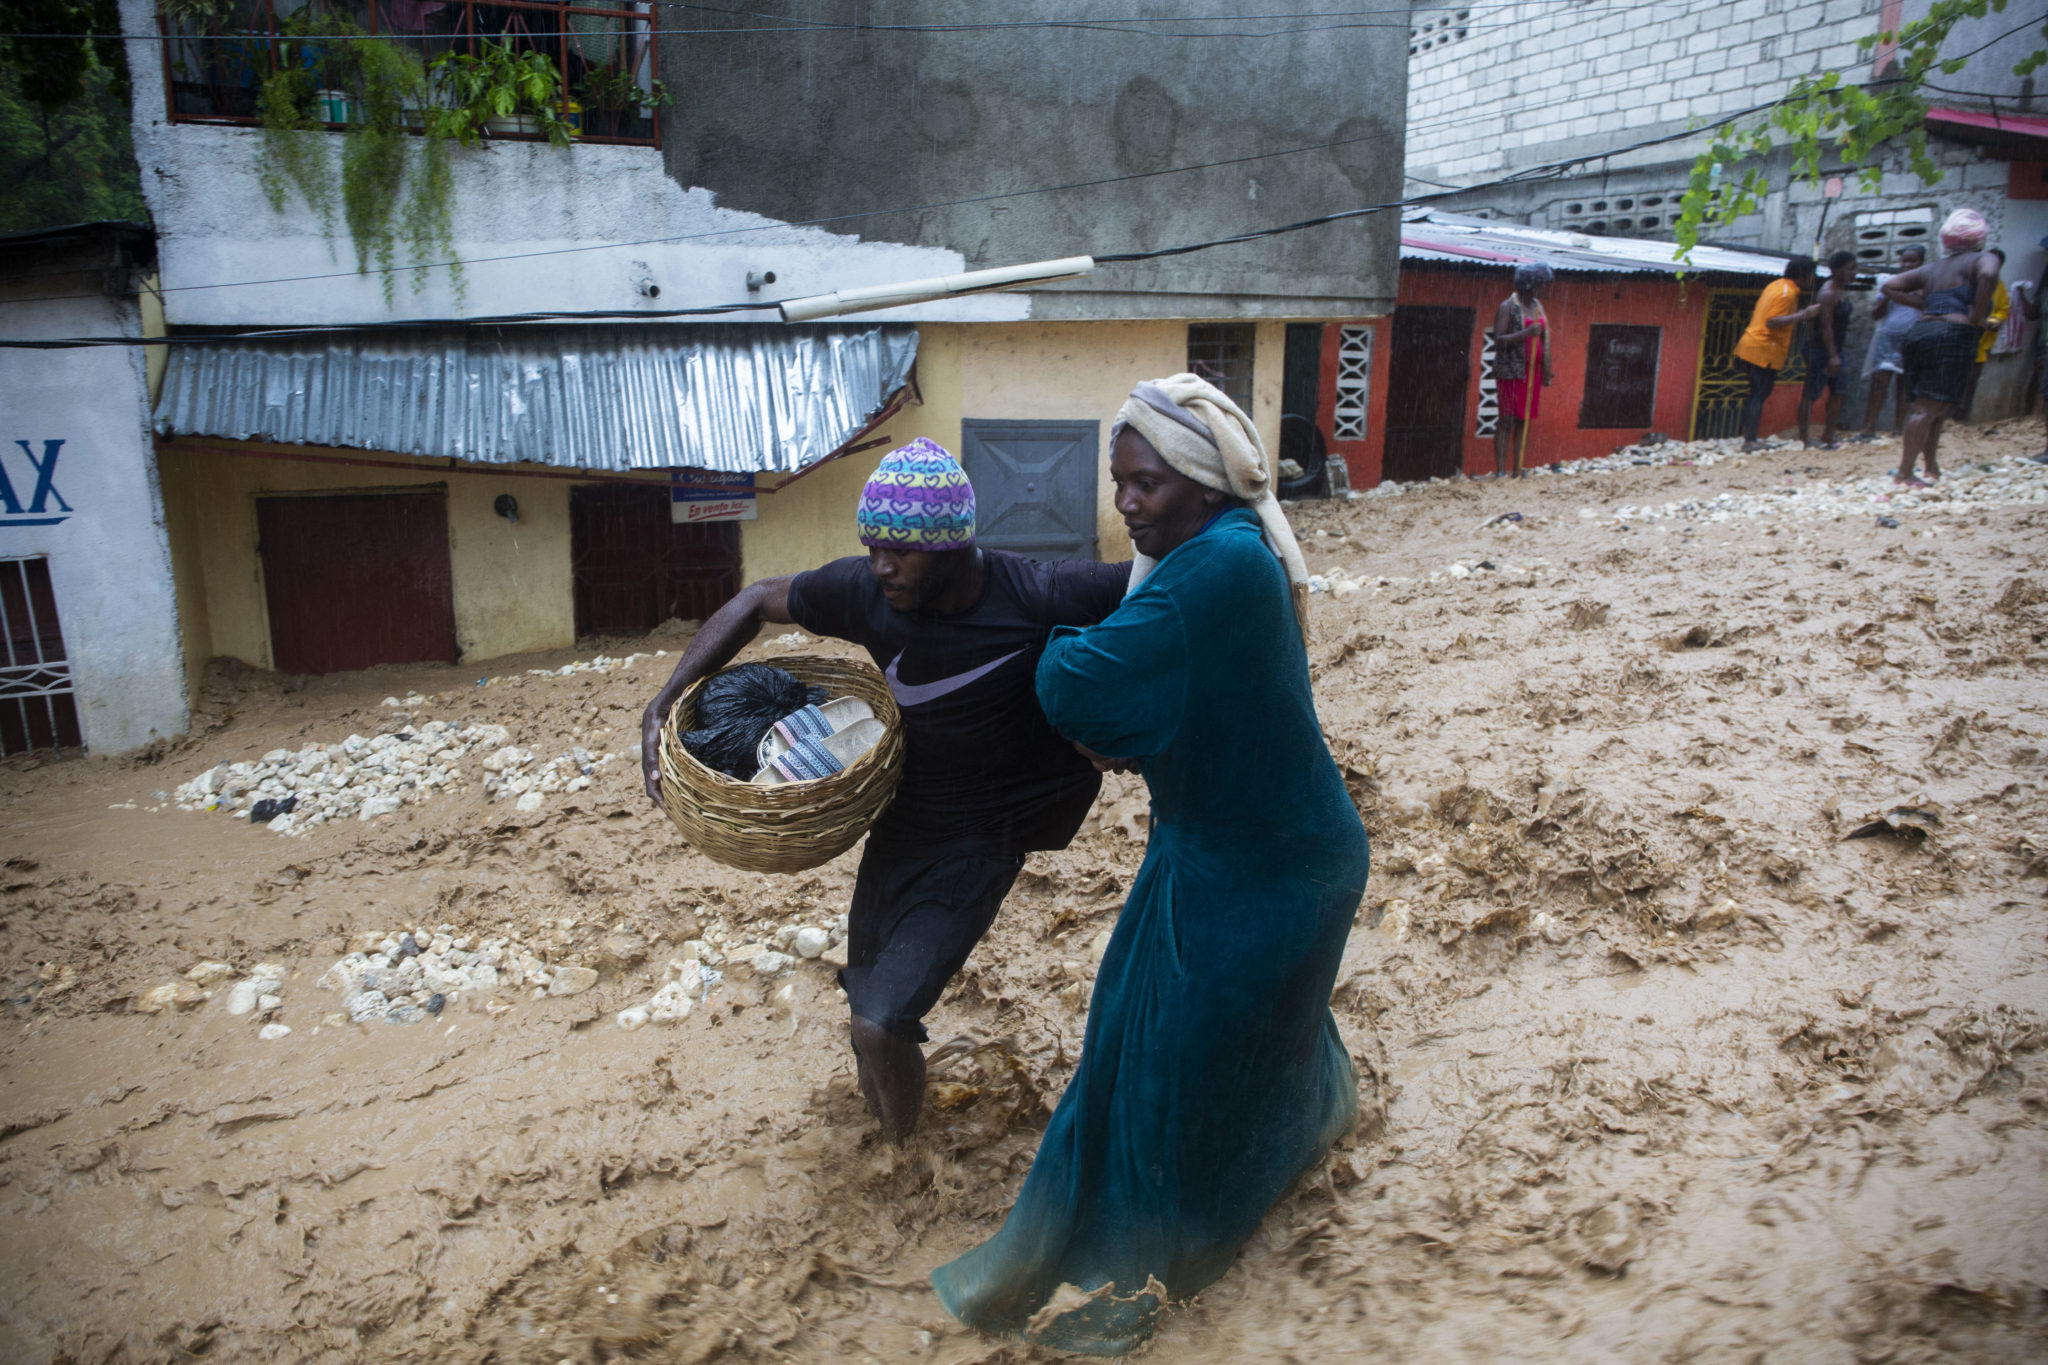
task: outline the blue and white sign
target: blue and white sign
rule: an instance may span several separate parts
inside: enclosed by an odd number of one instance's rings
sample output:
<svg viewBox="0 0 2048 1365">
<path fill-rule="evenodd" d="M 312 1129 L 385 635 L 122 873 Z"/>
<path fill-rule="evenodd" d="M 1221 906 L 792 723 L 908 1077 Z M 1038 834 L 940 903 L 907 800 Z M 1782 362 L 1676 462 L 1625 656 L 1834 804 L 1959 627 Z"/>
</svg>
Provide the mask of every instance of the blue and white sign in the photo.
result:
<svg viewBox="0 0 2048 1365">
<path fill-rule="evenodd" d="M 672 473 L 671 498 L 671 520 L 676 524 L 757 519 L 756 476 L 752 473 L 723 473 L 693 470 L 679 470 Z"/>
<path fill-rule="evenodd" d="M 67 520 L 73 510 L 58 490 L 54 479 L 64 438 L 35 441 L 18 439 L 13 442 L 14 450 L 0 448 L 0 529 L 12 526 L 52 526 Z"/>
</svg>

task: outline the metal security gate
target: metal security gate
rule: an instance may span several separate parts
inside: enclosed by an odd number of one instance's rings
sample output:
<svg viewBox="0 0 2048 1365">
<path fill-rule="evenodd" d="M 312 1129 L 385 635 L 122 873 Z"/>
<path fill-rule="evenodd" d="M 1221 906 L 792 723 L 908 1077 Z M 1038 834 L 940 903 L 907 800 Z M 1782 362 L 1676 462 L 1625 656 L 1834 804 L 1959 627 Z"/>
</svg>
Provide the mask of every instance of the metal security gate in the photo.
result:
<svg viewBox="0 0 2048 1365">
<path fill-rule="evenodd" d="M 704 620 L 736 594 L 742 581 L 738 522 L 674 523 L 668 486 L 605 483 L 571 488 L 571 548 L 576 635 L 641 635 L 671 618 Z"/>
<path fill-rule="evenodd" d="M 964 419 L 962 464 L 976 492 L 976 538 L 981 544 L 1043 560 L 1093 560 L 1097 553 L 1096 519 L 1101 427 L 1096 421 Z"/>
<path fill-rule="evenodd" d="M 1747 379 L 1735 368 L 1733 350 L 1747 324 L 1762 291 L 1714 291 L 1709 298 L 1702 334 L 1701 349 L 1689 439 L 1702 440 L 1741 435 L 1742 406 L 1747 392 Z"/>
<path fill-rule="evenodd" d="M 82 746 L 75 691 L 57 613 L 47 559 L 39 558 L 0 560 L 0 635 L 5 635 L 5 655 L 0 660 L 0 756 L 49 748 Z"/>
<path fill-rule="evenodd" d="M 382 663 L 455 662 L 457 658 L 445 489 L 298 496 L 264 496 L 257 499 L 258 532 L 274 667 L 290 674 L 316 674 L 363 668 Z"/>
</svg>

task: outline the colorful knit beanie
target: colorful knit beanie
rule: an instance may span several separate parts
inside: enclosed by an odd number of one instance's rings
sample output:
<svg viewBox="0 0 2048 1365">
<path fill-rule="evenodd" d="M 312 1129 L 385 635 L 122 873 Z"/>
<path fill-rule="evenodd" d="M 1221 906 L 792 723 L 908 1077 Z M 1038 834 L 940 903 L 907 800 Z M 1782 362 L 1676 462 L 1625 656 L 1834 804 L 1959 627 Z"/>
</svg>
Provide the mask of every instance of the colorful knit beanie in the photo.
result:
<svg viewBox="0 0 2048 1365">
<path fill-rule="evenodd" d="M 867 547 L 906 550 L 941 551 L 971 547 L 975 541 L 975 496 L 964 470 L 952 454 L 927 438 L 919 438 L 885 456 L 863 490 L 856 516 L 860 542 Z"/>
</svg>

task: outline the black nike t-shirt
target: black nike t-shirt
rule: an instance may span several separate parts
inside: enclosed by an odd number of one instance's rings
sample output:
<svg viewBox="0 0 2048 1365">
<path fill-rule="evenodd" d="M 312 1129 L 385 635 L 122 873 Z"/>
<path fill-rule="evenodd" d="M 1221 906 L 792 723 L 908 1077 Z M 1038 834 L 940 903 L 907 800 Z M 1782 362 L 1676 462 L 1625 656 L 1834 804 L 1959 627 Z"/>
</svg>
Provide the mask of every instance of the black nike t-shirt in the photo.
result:
<svg viewBox="0 0 2048 1365">
<path fill-rule="evenodd" d="M 985 588 L 977 604 L 953 616 L 891 609 L 863 557 L 848 557 L 793 577 L 788 594 L 790 616 L 807 631 L 860 644 L 884 671 L 903 717 L 906 742 L 905 770 L 896 798 L 870 832 L 870 847 L 929 856 L 968 852 L 1012 854 L 1063 847 L 1070 841 L 1100 788 L 1100 775 L 1047 722 L 1035 694 L 1035 669 L 1053 626 L 1096 624 L 1116 608 L 1128 584 L 1129 563 L 1045 562 L 984 548 Z"/>
</svg>

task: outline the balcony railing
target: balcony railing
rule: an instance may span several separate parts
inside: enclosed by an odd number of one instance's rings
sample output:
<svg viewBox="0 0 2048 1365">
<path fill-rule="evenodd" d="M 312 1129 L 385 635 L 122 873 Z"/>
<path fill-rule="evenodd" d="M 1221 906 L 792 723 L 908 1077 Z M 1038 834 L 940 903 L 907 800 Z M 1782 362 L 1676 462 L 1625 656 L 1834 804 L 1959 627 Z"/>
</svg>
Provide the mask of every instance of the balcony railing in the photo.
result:
<svg viewBox="0 0 2048 1365">
<path fill-rule="evenodd" d="M 286 62 L 304 64 L 322 86 L 316 117 L 341 130 L 360 117 L 338 56 L 347 42 L 387 42 L 415 51 L 432 79 L 437 62 L 452 55 L 478 57 L 483 43 L 500 44 L 516 55 L 539 52 L 560 76 L 559 114 L 580 141 L 658 146 L 656 43 L 649 0 L 612 7 L 562 3 L 482 3 L 472 0 L 233 0 L 158 0 L 170 120 L 183 123 L 260 124 L 263 84 Z M 533 140 L 545 136 L 532 119 L 515 116 L 491 122 L 489 137 Z"/>
</svg>

